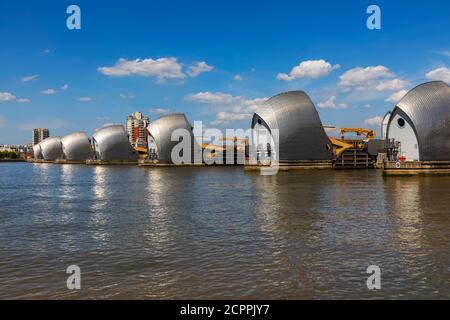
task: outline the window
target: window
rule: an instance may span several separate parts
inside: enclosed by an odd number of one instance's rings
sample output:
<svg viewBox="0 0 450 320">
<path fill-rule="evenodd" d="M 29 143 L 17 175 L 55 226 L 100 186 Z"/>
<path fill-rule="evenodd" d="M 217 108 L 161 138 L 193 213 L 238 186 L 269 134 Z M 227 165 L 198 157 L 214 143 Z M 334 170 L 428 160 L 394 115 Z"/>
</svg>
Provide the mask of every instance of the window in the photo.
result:
<svg viewBox="0 0 450 320">
<path fill-rule="evenodd" d="M 405 120 L 403 118 L 399 118 L 397 121 L 397 122 L 399 126 L 399 127 L 403 128 L 405 125 Z"/>
</svg>

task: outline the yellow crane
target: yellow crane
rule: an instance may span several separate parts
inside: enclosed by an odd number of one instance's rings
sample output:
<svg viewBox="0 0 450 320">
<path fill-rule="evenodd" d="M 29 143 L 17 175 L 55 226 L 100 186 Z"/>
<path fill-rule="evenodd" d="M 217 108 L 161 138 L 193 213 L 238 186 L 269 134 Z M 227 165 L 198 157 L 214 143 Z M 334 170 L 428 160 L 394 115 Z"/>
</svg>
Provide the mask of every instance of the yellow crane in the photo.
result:
<svg viewBox="0 0 450 320">
<path fill-rule="evenodd" d="M 372 139 L 376 137 L 376 133 L 374 130 L 362 128 L 340 128 L 339 132 L 340 138 L 336 138 L 330 137 L 329 138 L 333 145 L 336 156 L 339 157 L 344 151 L 348 149 L 353 148 L 364 149 L 364 142 L 360 140 L 345 139 L 344 135 L 347 133 L 356 133 L 357 136 L 364 136 L 367 140 L 367 141 Z"/>
<path fill-rule="evenodd" d="M 220 141 L 231 141 L 233 142 L 237 145 L 247 145 L 248 143 L 248 138 L 240 138 L 234 137 L 230 138 L 226 137 L 221 137 L 217 140 Z M 210 149 L 215 146 L 210 143 L 212 142 L 207 143 L 205 142 L 201 144 L 204 149 L 206 146 L 210 146 Z M 224 145 L 220 146 L 216 146 L 220 149 L 221 147 L 223 150 L 224 146 Z M 203 138 L 201 137 L 197 137 L 196 135 L 196 138 Z"/>
<path fill-rule="evenodd" d="M 221 145 L 215 145 L 210 142 L 208 143 L 202 143 L 202 148 L 210 151 L 209 155 L 207 156 L 211 157 L 215 157 L 216 153 L 222 152 L 226 151 L 226 144 L 224 143 Z M 221 137 L 217 140 L 220 141 L 232 141 L 239 150 L 245 150 L 245 147 L 248 143 L 248 138 L 226 137 Z M 196 137 L 199 138 L 201 137 Z"/>
<path fill-rule="evenodd" d="M 343 137 L 345 133 L 356 133 L 358 137 L 359 136 L 363 135 L 368 139 L 366 140 L 370 140 L 376 137 L 376 131 L 370 129 L 358 128 L 341 128 L 339 132 L 340 136 L 342 136 Z"/>
<path fill-rule="evenodd" d="M 336 154 L 336 157 L 339 157 L 344 151 L 353 147 L 353 144 L 348 143 L 332 137 L 329 137 L 329 138 L 333 145 L 335 154 Z"/>
</svg>

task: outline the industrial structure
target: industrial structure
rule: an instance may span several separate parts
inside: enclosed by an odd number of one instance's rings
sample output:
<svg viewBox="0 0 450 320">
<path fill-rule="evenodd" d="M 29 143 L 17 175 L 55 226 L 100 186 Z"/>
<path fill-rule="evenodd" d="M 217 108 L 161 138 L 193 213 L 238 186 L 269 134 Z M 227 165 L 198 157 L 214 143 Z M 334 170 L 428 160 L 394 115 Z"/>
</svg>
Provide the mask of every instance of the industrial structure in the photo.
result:
<svg viewBox="0 0 450 320">
<path fill-rule="evenodd" d="M 172 149 L 184 139 L 182 138 L 187 138 L 190 140 L 191 152 L 190 162 L 193 162 L 194 152 L 194 145 L 196 142 L 192 131 L 192 127 L 184 113 L 172 113 L 174 114 L 165 115 L 154 121 L 148 126 L 149 140 L 149 160 L 156 160 L 162 163 L 172 163 Z M 175 130 L 180 129 L 178 133 Z M 182 137 L 183 134 L 188 136 Z M 179 157 L 183 157 L 182 153 Z"/>
<path fill-rule="evenodd" d="M 33 159 L 36 160 L 41 160 L 43 159 L 42 152 L 40 144 L 37 144 L 33 145 Z"/>
<path fill-rule="evenodd" d="M 43 160 L 49 161 L 53 161 L 64 158 L 63 157 L 63 152 L 61 140 L 61 137 L 55 136 L 48 138 L 44 140 L 39 144 L 40 148 L 40 153 L 42 157 Z M 35 151 L 36 153 L 36 148 Z"/>
<path fill-rule="evenodd" d="M 148 140 L 147 127 L 149 123 L 149 118 L 145 116 L 140 112 L 134 112 L 131 116 L 127 116 L 126 121 L 126 128 L 130 144 L 137 150 L 145 152 L 147 149 Z"/>
<path fill-rule="evenodd" d="M 38 144 L 50 136 L 49 131 L 49 129 L 43 128 L 34 128 L 36 129 L 32 129 L 32 144 L 33 146 Z"/>
<path fill-rule="evenodd" d="M 134 150 L 129 142 L 127 134 L 123 126 L 121 125 L 108 125 L 99 129 L 93 134 L 92 141 L 94 152 L 94 159 L 105 162 L 110 161 L 115 161 L 134 162 L 138 160 L 138 156 L 137 151 Z"/>
<path fill-rule="evenodd" d="M 381 124 L 381 139 L 385 140 L 387 137 L 387 129 L 391 115 L 391 111 L 388 111 L 383 118 Z"/>
<path fill-rule="evenodd" d="M 33 146 L 34 161 L 65 163 L 80 162 L 99 164 L 117 164 L 137 163 L 141 154 L 139 164 L 160 166 L 186 164 L 243 164 L 238 160 L 240 154 L 246 161 L 246 168 L 253 169 L 268 165 L 263 160 L 278 161 L 281 170 L 316 168 L 352 169 L 361 168 L 384 168 L 384 174 L 407 174 L 419 172 L 450 173 L 450 87 L 442 81 L 432 81 L 418 86 L 409 91 L 381 121 L 381 138 L 377 138 L 374 130 L 362 128 L 341 128 L 337 137 L 328 136 L 313 103 L 304 91 L 292 91 L 279 94 L 269 99 L 254 113 L 251 124 L 252 132 L 252 142 L 249 146 L 248 137 L 222 138 L 219 145 L 204 143 L 200 145 L 193 133 L 193 128 L 184 113 L 176 113 L 162 116 L 148 125 L 142 134 L 141 127 L 149 120 L 140 113 L 127 118 L 128 133 L 122 125 L 109 125 L 96 130 L 91 141 L 85 132 L 75 132 L 63 137 L 49 137 Z M 45 129 L 36 129 L 38 139 L 46 133 Z M 178 161 L 174 160 L 173 155 L 179 155 Z M 144 157 L 140 148 L 146 148 Z M 357 137 L 348 137 L 349 132 Z M 145 147 L 141 141 L 146 141 Z M 267 136 L 273 139 L 268 141 Z"/>
<path fill-rule="evenodd" d="M 240 165 L 246 164 L 245 163 L 249 153 L 249 140 L 247 137 L 243 138 L 235 137 L 220 137 L 213 142 L 208 139 L 206 139 L 210 141 L 205 141 L 205 138 L 202 136 L 197 138 L 201 139 L 202 143 L 201 146 L 203 155 L 203 159 L 206 164 Z"/>
<path fill-rule="evenodd" d="M 403 161 L 450 161 L 450 87 L 445 83 L 441 81 L 432 81 L 417 86 L 408 92 L 397 104 L 391 113 L 388 113 L 389 120 L 387 125 L 386 136 L 387 140 L 393 140 L 398 143 L 398 153 Z"/>
<path fill-rule="evenodd" d="M 278 133 L 278 143 L 274 140 L 274 148 L 278 148 L 278 150 L 268 150 L 269 154 L 278 151 L 280 161 L 329 161 L 333 160 L 332 144 L 324 129 L 315 106 L 307 94 L 302 91 L 292 91 L 279 94 L 267 100 L 260 109 L 253 116 L 251 127 L 255 133 L 253 140 L 255 144 L 257 154 L 268 151 L 266 147 L 257 142 L 261 140 L 258 136 L 261 129 L 265 129 L 272 133 L 276 130 Z"/>
<path fill-rule="evenodd" d="M 91 158 L 93 153 L 89 138 L 85 132 L 74 132 L 70 134 L 65 136 L 61 140 L 63 155 L 64 160 L 71 161 L 83 161 L 87 160 Z"/>
<path fill-rule="evenodd" d="M 333 145 L 334 156 L 334 169 L 360 169 L 375 168 L 376 163 L 379 152 L 383 150 L 384 144 L 384 140 L 376 139 L 377 134 L 374 130 L 362 128 L 348 128 L 344 127 L 339 130 L 339 137 L 329 137 Z M 345 135 L 352 132 L 357 137 L 349 137 Z"/>
</svg>

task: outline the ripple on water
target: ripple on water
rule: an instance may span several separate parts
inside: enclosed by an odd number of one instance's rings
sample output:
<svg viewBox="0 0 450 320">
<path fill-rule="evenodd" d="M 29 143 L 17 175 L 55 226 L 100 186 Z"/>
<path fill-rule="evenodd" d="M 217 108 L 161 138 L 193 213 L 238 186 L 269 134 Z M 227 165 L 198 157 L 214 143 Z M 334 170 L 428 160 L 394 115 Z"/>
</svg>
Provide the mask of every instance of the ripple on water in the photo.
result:
<svg viewBox="0 0 450 320">
<path fill-rule="evenodd" d="M 244 173 L 241 168 L 158 168 L 33 165 L 21 163 L 0 164 L 0 288 L 0 298 L 54 298 L 279 298 L 449 298 L 450 235 L 449 198 L 441 192 L 450 188 L 450 177 L 398 179 L 385 179 L 376 171 L 316 171 L 281 173 L 276 176 L 262 176 Z M 82 290 L 77 292 L 67 290 L 65 269 L 72 264 L 78 264 L 82 271 Z M 382 290 L 373 292 L 366 289 L 366 268 L 372 264 L 380 266 L 382 271 Z"/>
</svg>

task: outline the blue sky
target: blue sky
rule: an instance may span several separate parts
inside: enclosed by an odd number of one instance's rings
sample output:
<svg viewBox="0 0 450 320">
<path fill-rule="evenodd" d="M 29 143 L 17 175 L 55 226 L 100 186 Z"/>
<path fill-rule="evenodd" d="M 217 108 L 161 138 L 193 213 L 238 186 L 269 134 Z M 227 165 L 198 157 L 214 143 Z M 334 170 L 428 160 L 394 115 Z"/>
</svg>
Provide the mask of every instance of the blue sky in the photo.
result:
<svg viewBox="0 0 450 320">
<path fill-rule="evenodd" d="M 379 120 L 405 91 L 422 82 L 439 78 L 450 83 L 450 5 L 448 1 L 426 1 L 415 3 L 408 1 L 238 1 L 234 0 L 202 1 L 17 1 L 2 1 L 0 8 L 0 143 L 30 143 L 32 127 L 48 127 L 53 135 L 63 135 L 76 130 L 84 130 L 89 134 L 105 123 L 124 123 L 125 116 L 138 110 L 154 119 L 167 112 L 185 112 L 191 122 L 201 119 L 207 127 L 228 128 L 248 128 L 252 112 L 258 109 L 263 99 L 288 90 L 305 90 L 317 107 L 324 125 L 376 127 Z M 71 3 L 81 7 L 81 30 L 68 30 L 66 26 L 66 9 Z M 366 9 L 371 3 L 381 7 L 381 30 L 368 30 Z"/>
</svg>

